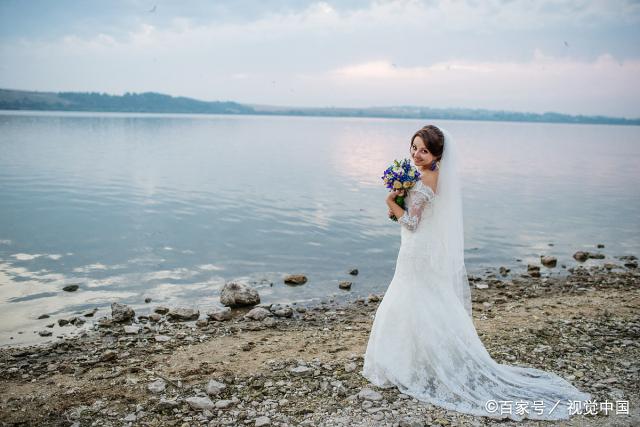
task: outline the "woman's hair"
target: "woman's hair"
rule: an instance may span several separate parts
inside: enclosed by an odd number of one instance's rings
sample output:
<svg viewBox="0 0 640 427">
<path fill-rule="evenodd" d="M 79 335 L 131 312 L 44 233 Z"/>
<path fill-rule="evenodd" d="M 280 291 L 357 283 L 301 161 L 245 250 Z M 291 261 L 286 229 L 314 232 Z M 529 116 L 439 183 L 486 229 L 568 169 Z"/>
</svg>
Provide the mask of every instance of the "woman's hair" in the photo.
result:
<svg viewBox="0 0 640 427">
<path fill-rule="evenodd" d="M 425 144 L 427 149 L 439 160 L 441 159 L 444 149 L 444 135 L 442 131 L 437 127 L 433 125 L 427 125 L 422 128 L 415 133 L 411 139 L 412 145 L 414 140 L 419 135 Z"/>
</svg>

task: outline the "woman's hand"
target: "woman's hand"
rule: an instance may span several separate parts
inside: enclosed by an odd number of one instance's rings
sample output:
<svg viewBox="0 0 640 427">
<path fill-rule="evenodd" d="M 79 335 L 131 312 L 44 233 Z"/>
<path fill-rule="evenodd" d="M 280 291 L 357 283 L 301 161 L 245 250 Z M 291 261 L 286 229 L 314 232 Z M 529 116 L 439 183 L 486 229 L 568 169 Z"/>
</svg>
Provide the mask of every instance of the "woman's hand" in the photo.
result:
<svg viewBox="0 0 640 427">
<path fill-rule="evenodd" d="M 404 196 L 404 190 L 394 190 L 390 192 L 389 193 L 386 199 L 388 205 L 390 202 L 395 203 L 395 201 L 396 197 L 400 196 Z"/>
<path fill-rule="evenodd" d="M 402 189 L 396 190 L 390 192 L 386 198 L 386 202 L 389 209 L 389 215 L 393 220 L 393 217 L 400 218 L 404 213 L 403 208 L 396 203 L 395 199 L 399 196 L 405 196 L 405 191 Z"/>
</svg>

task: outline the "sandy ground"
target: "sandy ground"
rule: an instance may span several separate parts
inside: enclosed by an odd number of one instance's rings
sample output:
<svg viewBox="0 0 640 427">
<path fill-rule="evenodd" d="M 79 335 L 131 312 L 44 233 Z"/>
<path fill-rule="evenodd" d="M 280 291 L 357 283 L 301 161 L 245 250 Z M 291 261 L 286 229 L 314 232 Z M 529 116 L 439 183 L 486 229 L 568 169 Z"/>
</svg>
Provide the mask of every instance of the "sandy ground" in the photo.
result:
<svg viewBox="0 0 640 427">
<path fill-rule="evenodd" d="M 222 322 L 141 322 L 141 332 L 125 335 L 122 325 L 97 326 L 85 336 L 50 345 L 0 350 L 0 425 L 174 425 L 181 426 L 204 425 L 496 425 L 640 425 L 640 342 L 640 274 L 637 269 L 592 267 L 575 271 L 566 278 L 492 277 L 478 278 L 475 284 L 486 283 L 489 289 L 473 290 L 475 327 L 489 352 L 498 362 L 540 368 L 557 373 L 596 397 L 598 402 L 629 401 L 629 414 L 577 415 L 566 422 L 502 421 L 447 411 L 400 394 L 396 389 L 375 389 L 359 373 L 377 301 L 375 296 L 344 305 L 322 304 L 288 318 L 271 318 L 270 323 L 243 319 L 244 310 L 235 310 L 233 319 Z M 203 409 L 186 402 L 189 397 L 207 397 L 207 382 L 212 379 L 227 385 L 222 391 L 210 393 Z M 362 399 L 358 394 L 368 387 L 380 393 L 381 400 Z M 149 392 L 148 385 L 157 379 L 166 386 L 162 392 Z M 166 336 L 168 341 L 157 341 L 156 336 Z"/>
</svg>

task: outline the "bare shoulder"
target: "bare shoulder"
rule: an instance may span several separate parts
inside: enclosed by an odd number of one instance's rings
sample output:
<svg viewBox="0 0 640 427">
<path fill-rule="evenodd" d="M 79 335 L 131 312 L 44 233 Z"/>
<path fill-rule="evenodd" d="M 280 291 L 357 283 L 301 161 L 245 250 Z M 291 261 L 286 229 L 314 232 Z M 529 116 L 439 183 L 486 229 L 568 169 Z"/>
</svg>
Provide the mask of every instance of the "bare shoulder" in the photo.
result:
<svg viewBox="0 0 640 427">
<path fill-rule="evenodd" d="M 424 185 L 430 188 L 433 192 L 435 194 L 437 186 L 438 176 L 439 172 L 434 172 L 430 173 L 423 173 L 420 179 Z"/>
</svg>

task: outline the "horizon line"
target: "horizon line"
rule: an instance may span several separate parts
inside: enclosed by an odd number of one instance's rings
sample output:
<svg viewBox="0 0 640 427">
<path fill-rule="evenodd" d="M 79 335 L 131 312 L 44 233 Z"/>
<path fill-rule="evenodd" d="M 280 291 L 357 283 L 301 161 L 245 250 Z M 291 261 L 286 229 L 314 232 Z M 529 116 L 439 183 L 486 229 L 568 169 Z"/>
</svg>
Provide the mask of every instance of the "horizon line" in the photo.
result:
<svg viewBox="0 0 640 427">
<path fill-rule="evenodd" d="M 182 98 L 205 103 L 233 103 L 246 106 L 283 109 L 332 110 L 368 110 L 398 108 L 415 108 L 439 111 L 459 111 L 505 113 L 527 114 L 539 116 L 552 115 L 559 115 L 576 118 L 599 119 L 632 121 L 640 121 L 640 116 L 636 117 L 629 116 L 625 117 L 599 114 L 566 113 L 555 111 L 547 111 L 540 113 L 529 111 L 525 111 L 476 107 L 435 107 L 420 105 L 372 105 L 364 107 L 340 106 L 301 106 L 243 102 L 232 100 L 205 100 L 182 95 L 174 95 L 166 93 L 153 91 L 134 92 L 126 91 L 121 94 L 98 91 L 73 91 L 69 90 L 61 91 L 45 90 L 19 89 L 0 87 L 0 91 L 27 92 L 41 94 L 61 94 L 65 93 L 80 94 L 93 94 L 122 97 L 127 94 L 136 95 L 153 94 L 175 98 Z M 46 110 L 22 109 L 22 111 L 75 111 L 82 112 L 88 110 Z M 261 111 L 256 111 L 255 115 L 269 115 L 269 112 Z M 294 115 L 281 111 L 279 115 Z M 413 117 L 386 117 L 390 118 L 415 118 Z M 4 111 L 20 111 L 20 109 L 12 109 Z M 185 114 L 176 112 L 163 114 Z M 107 112 L 102 109 L 94 112 Z M 383 118 L 378 115 L 371 118 Z M 461 120 L 451 118 L 448 120 Z M 499 122 L 508 120 L 495 120 Z M 218 114 L 229 114 L 227 113 L 214 113 Z M 153 114 L 158 112 L 147 112 Z M 120 111 L 126 113 L 128 111 Z"/>
</svg>

